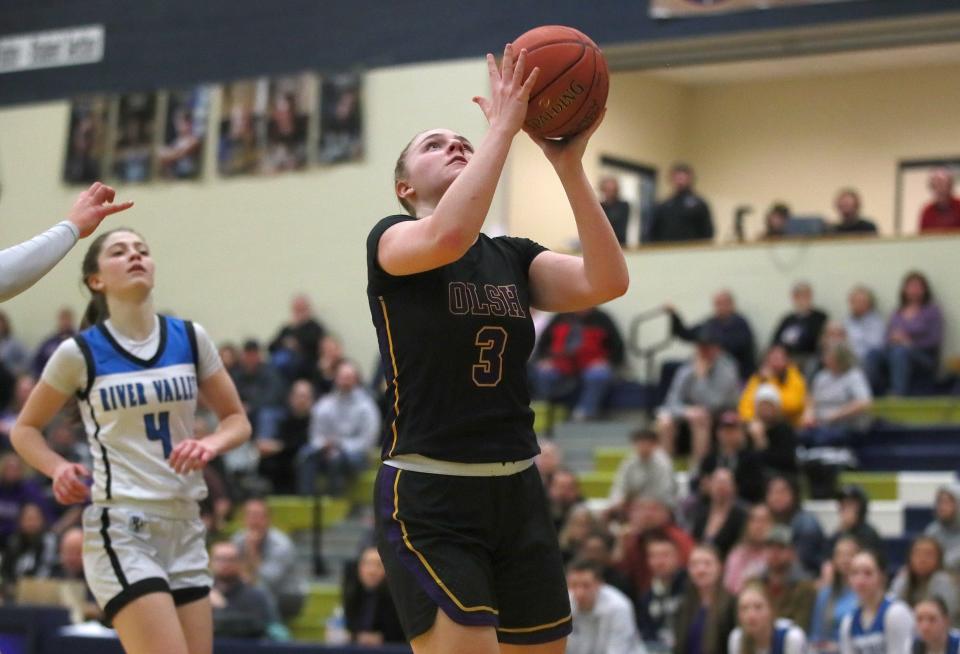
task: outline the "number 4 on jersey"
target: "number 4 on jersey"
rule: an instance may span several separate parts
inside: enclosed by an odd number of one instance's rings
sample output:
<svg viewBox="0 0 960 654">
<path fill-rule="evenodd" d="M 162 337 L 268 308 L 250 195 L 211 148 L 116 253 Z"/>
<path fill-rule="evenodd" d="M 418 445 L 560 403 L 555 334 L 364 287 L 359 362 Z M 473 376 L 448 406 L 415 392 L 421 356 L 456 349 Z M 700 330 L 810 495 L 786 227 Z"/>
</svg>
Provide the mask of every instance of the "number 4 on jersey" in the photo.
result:
<svg viewBox="0 0 960 654">
<path fill-rule="evenodd" d="M 495 387 L 501 382 L 503 367 L 503 356 L 507 342 L 508 335 L 504 327 L 494 326 L 485 326 L 478 331 L 474 344 L 479 347 L 479 363 L 472 365 L 472 379 L 477 386 L 484 387 Z"/>
<path fill-rule="evenodd" d="M 154 441 L 158 440 L 162 443 L 164 459 L 169 458 L 172 451 L 172 447 L 169 420 L 169 412 L 165 411 L 157 414 L 146 414 L 144 418 L 146 435 L 149 440 Z"/>
</svg>

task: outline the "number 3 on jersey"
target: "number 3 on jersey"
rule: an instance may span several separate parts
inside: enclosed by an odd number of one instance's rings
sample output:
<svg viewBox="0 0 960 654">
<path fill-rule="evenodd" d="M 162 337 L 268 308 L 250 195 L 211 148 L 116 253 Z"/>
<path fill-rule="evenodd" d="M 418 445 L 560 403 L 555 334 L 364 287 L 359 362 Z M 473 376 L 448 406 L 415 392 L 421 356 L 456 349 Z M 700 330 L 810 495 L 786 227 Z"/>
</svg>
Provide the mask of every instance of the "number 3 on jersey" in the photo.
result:
<svg viewBox="0 0 960 654">
<path fill-rule="evenodd" d="M 503 356 L 507 342 L 508 334 L 504 328 L 496 326 L 484 326 L 478 332 L 474 344 L 479 347 L 479 363 L 472 365 L 472 378 L 475 384 L 480 387 L 494 387 L 500 383 L 503 370 Z"/>
<path fill-rule="evenodd" d="M 163 455 L 165 459 L 170 457 L 172 450 L 171 436 L 169 422 L 169 412 L 165 411 L 154 414 L 148 414 L 144 415 L 145 430 L 148 439 L 152 441 L 160 440 L 163 448 Z"/>
</svg>

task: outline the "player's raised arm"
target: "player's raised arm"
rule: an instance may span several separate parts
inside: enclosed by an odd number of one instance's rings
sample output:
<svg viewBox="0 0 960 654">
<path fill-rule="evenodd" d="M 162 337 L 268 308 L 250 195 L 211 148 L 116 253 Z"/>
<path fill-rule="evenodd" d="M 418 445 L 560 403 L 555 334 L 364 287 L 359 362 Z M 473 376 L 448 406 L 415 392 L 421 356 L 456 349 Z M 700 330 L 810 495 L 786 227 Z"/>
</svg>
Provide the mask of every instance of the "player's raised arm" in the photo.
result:
<svg viewBox="0 0 960 654">
<path fill-rule="evenodd" d="M 78 240 L 91 234 L 105 217 L 132 207 L 132 202 L 113 203 L 115 191 L 110 187 L 97 182 L 80 194 L 66 219 L 30 240 L 0 251 L 0 302 L 13 298 L 33 285 L 54 267 L 70 250 Z"/>
<path fill-rule="evenodd" d="M 628 288 L 629 277 L 623 253 L 615 234 L 598 201 L 582 165 L 582 158 L 589 140 L 603 119 L 602 115 L 589 129 L 567 140 L 557 141 L 532 136 L 558 174 L 573 212 L 582 249 L 582 257 L 546 252 L 539 254 L 532 262 L 529 270 L 534 306 L 545 311 L 566 312 L 580 310 L 601 304 L 624 294 Z"/>
<path fill-rule="evenodd" d="M 511 144 L 525 117 L 531 88 L 536 81 L 537 70 L 525 76 L 525 51 L 516 59 L 512 48 L 508 43 L 499 69 L 492 54 L 487 55 L 491 89 L 491 98 L 474 97 L 491 126 L 476 152 L 467 139 L 449 130 L 430 130 L 417 135 L 400 154 L 395 173 L 396 194 L 399 200 L 418 220 L 401 222 L 390 227 L 379 240 L 378 263 L 388 274 L 407 275 L 437 268 L 460 259 L 475 241 L 486 217 Z"/>
</svg>

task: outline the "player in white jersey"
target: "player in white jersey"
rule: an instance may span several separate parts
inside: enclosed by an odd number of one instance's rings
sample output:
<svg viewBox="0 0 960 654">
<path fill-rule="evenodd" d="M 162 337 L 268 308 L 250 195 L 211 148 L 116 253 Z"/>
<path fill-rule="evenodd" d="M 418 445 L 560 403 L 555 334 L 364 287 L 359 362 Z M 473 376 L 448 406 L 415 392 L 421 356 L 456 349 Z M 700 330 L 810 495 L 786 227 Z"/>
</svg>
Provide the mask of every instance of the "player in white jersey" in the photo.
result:
<svg viewBox="0 0 960 654">
<path fill-rule="evenodd" d="M 78 240 L 92 234 L 106 216 L 125 210 L 133 206 L 132 202 L 113 203 L 115 190 L 97 181 L 79 195 L 66 219 L 30 240 L 0 251 L 0 302 L 10 299 L 29 288 L 47 273 L 65 256 Z"/>
<path fill-rule="evenodd" d="M 84 566 L 86 579 L 129 654 L 210 654 L 212 650 L 212 613 L 208 596 L 211 580 L 197 501 L 207 494 L 200 469 L 216 456 L 248 440 L 251 429 L 232 381 L 223 367 L 215 347 L 203 329 L 186 321 L 155 314 L 153 300 L 154 264 L 145 241 L 132 230 L 120 229 L 102 234 L 91 245 L 83 261 L 83 281 L 94 296 L 83 321 L 90 327 L 58 347 L 23 409 L 11 434 L 14 447 L 32 466 L 52 478 L 55 498 L 66 505 L 92 497 L 93 503 L 84 511 Z M 88 485 L 90 473 L 81 465 L 66 461 L 46 444 L 41 431 L 72 395 L 77 395 L 94 462 L 92 494 Z M 200 394 L 221 420 L 217 431 L 201 439 L 193 439 L 193 423 L 197 399 Z"/>
<path fill-rule="evenodd" d="M 914 621 L 910 608 L 902 601 L 885 595 L 886 583 L 885 568 L 879 555 L 871 550 L 864 549 L 854 557 L 851 564 L 850 583 L 858 598 L 858 607 L 843 619 L 840 630 L 840 654 L 910 654 L 912 645 Z"/>
</svg>

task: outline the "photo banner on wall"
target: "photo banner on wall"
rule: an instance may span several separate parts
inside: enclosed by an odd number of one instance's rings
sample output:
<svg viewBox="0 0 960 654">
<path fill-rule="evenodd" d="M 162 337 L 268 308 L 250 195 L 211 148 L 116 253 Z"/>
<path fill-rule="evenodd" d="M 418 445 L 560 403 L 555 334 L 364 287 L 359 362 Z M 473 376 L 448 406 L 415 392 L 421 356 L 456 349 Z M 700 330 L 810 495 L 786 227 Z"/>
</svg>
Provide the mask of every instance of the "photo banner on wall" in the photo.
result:
<svg viewBox="0 0 960 654">
<path fill-rule="evenodd" d="M 863 0 L 650 0 L 650 15 L 655 18 L 689 17 L 742 11 L 759 10 L 793 6 L 859 1 Z"/>
</svg>

